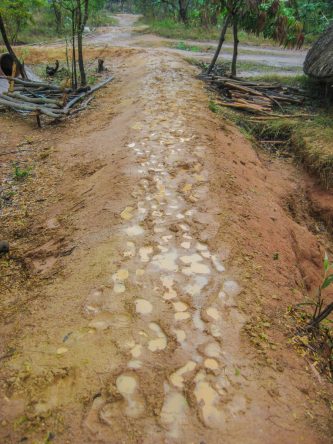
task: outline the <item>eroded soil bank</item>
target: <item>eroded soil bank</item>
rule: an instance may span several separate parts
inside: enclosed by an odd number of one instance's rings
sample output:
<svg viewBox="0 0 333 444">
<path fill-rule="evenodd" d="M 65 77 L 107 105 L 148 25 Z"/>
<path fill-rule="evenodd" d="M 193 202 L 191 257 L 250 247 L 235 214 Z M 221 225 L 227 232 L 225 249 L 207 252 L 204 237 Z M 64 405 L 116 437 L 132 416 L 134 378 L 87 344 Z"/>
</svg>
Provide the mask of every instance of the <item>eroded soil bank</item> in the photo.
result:
<svg viewBox="0 0 333 444">
<path fill-rule="evenodd" d="M 320 279 L 323 248 L 329 241 L 324 231 L 314 235 L 306 219 L 296 220 L 285 204 L 304 184 L 304 176 L 292 165 L 257 154 L 246 139 L 234 128 L 208 111 L 208 98 L 203 84 L 195 78 L 195 70 L 177 56 L 164 51 L 108 49 L 117 80 L 100 93 L 95 106 L 74 119 L 40 131 L 12 116 L 1 116 L 4 138 L 1 147 L 3 152 L 26 149 L 20 156 L 25 166 L 34 165 L 28 180 L 18 183 L 1 215 L 1 229 L 12 245 L 12 259 L 1 259 L 2 291 L 1 310 L 4 321 L 1 326 L 1 443 L 44 442 L 48 438 L 58 443 L 265 443 L 331 443 L 332 431 L 329 427 L 331 386 L 316 374 L 308 361 L 298 355 L 286 337 L 286 306 L 302 301 L 306 292 L 313 292 Z M 12 153 L 4 157 L 1 174 L 10 176 Z M 256 346 L 248 339 L 255 334 Z"/>
</svg>

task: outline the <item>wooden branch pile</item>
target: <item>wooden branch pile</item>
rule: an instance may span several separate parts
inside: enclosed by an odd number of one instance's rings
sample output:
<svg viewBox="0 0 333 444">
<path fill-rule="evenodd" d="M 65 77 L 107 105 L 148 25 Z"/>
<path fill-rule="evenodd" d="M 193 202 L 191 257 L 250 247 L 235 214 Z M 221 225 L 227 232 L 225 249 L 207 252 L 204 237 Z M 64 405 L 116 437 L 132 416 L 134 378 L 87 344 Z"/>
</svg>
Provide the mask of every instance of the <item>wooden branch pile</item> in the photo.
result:
<svg viewBox="0 0 333 444">
<path fill-rule="evenodd" d="M 285 114 L 281 115 L 273 114 L 274 109 L 278 108 L 283 111 L 283 105 L 301 105 L 305 99 L 304 93 L 299 89 L 280 85 L 275 83 L 271 84 L 262 82 L 252 82 L 239 79 L 213 75 L 205 75 L 201 77 L 210 84 L 212 88 L 220 93 L 223 100 L 216 102 L 220 105 L 249 112 L 254 114 L 266 116 L 270 115 L 273 116 L 285 117 Z"/>
<path fill-rule="evenodd" d="M 42 114 L 55 119 L 58 119 L 82 110 L 86 108 L 91 99 L 86 98 L 113 80 L 113 77 L 109 77 L 100 83 L 90 88 L 86 88 L 80 92 L 80 90 L 74 91 L 68 88 L 61 88 L 60 86 L 43 82 L 38 82 L 30 80 L 24 80 L 13 77 L 0 77 L 5 78 L 9 81 L 10 87 L 8 92 L 3 92 L 0 96 L 0 106 L 11 109 L 17 112 L 25 114 L 29 113 L 33 113 L 37 116 L 37 120 L 40 125 L 40 115 Z M 74 106 L 80 102 L 83 102 L 82 106 L 74 110 Z"/>
</svg>

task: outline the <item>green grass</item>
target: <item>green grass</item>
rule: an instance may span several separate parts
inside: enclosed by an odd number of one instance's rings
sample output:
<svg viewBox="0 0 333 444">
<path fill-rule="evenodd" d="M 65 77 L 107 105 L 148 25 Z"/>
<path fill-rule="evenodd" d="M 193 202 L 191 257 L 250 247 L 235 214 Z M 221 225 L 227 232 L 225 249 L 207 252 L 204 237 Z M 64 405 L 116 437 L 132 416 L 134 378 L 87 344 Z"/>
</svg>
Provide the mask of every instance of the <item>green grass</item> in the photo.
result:
<svg viewBox="0 0 333 444">
<path fill-rule="evenodd" d="M 179 43 L 175 43 L 171 44 L 171 48 L 172 46 L 173 48 L 185 51 L 196 52 L 201 52 L 205 50 L 205 49 L 195 45 L 190 45 L 182 41 L 177 42 Z"/>
<path fill-rule="evenodd" d="M 250 77 L 250 80 L 266 81 L 272 83 L 276 82 L 292 86 L 302 86 L 301 84 L 303 79 L 308 79 L 302 73 L 301 69 L 297 67 L 292 67 L 284 68 L 283 71 L 294 75 L 281 76 L 279 73 L 281 72 L 282 68 L 271 66 L 256 62 L 238 61 L 237 64 L 237 73 L 261 73 Z M 216 65 L 216 72 L 221 75 L 230 74 L 231 70 L 231 61 L 225 60 L 227 61 L 219 61 Z M 210 63 L 191 57 L 187 57 L 186 61 L 191 64 L 197 66 L 203 70 L 207 69 Z"/>
<path fill-rule="evenodd" d="M 309 171 L 317 175 L 324 186 L 328 188 L 333 187 L 333 130 L 332 123 L 333 115 L 332 111 L 326 111 L 317 115 L 311 120 L 307 122 L 301 121 L 293 128 L 292 137 L 292 142 L 296 149 L 299 158 Z"/>
<path fill-rule="evenodd" d="M 278 74 L 259 74 L 261 75 L 251 77 L 251 80 L 256 81 L 272 83 L 279 83 L 287 86 L 296 87 L 300 87 L 305 88 L 310 86 L 312 82 L 310 81 L 308 77 L 303 74 L 299 74 L 294 76 L 285 76 Z"/>
<path fill-rule="evenodd" d="M 186 26 L 183 24 L 175 21 L 171 19 L 157 20 L 151 20 L 144 18 L 139 20 L 137 24 L 143 24 L 148 25 L 148 28 L 145 28 L 143 32 L 147 32 L 154 33 L 163 37 L 170 38 L 188 40 L 218 40 L 219 32 L 217 28 L 207 29 L 201 27 L 195 26 Z"/>
<path fill-rule="evenodd" d="M 154 33 L 163 37 L 184 40 L 218 40 L 221 27 L 219 26 L 207 28 L 199 26 L 197 23 L 191 23 L 187 26 L 172 19 L 154 20 L 147 18 L 143 18 L 138 21 L 138 24 L 144 24 L 149 26 L 141 32 L 149 32 Z M 259 36 L 247 33 L 244 31 L 240 31 L 239 34 L 240 43 L 246 45 L 245 44 L 278 46 L 278 44 L 272 40 Z M 226 42 L 232 42 L 232 32 L 229 28 L 226 37 Z"/>
<path fill-rule="evenodd" d="M 21 181 L 25 179 L 30 175 L 31 171 L 32 168 L 30 167 L 26 169 L 23 169 L 17 165 L 14 165 L 13 170 L 13 179 L 18 180 L 16 181 Z"/>
<path fill-rule="evenodd" d="M 262 63 L 258 62 L 242 61 L 237 61 L 237 68 L 238 72 L 244 71 L 247 72 L 251 72 L 270 73 L 269 76 L 272 76 L 274 72 L 278 73 L 282 71 L 287 72 L 294 73 L 299 75 L 303 72 L 302 68 L 290 66 L 281 68 L 281 67 L 272 66 Z M 231 65 L 231 62 L 225 62 Z"/>
</svg>

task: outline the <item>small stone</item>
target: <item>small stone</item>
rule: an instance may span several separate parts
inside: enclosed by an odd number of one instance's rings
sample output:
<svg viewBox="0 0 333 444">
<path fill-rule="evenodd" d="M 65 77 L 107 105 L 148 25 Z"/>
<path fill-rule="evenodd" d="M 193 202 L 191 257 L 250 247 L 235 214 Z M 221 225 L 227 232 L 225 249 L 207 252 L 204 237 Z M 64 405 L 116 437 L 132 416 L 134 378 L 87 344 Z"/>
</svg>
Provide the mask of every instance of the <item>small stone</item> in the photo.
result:
<svg viewBox="0 0 333 444">
<path fill-rule="evenodd" d="M 3 241 L 0 241 L 0 255 L 8 254 L 10 250 L 9 243 L 9 242 L 5 240 L 1 240 Z"/>
<path fill-rule="evenodd" d="M 68 352 L 68 349 L 64 347 L 61 347 L 57 349 L 57 354 L 60 355 L 64 354 Z"/>
</svg>

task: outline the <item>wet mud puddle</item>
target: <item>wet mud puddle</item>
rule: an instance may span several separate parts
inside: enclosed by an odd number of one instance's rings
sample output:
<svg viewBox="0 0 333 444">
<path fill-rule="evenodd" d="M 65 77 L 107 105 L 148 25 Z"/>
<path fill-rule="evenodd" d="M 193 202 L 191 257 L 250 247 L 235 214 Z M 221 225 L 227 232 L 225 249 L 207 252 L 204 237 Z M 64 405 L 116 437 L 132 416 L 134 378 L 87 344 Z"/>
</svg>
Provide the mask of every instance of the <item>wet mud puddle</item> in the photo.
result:
<svg viewBox="0 0 333 444">
<path fill-rule="evenodd" d="M 124 316 L 127 330 L 120 352 L 124 358 L 124 369 L 116 375 L 111 375 L 112 398 L 98 397 L 93 401 L 84 425 L 94 438 L 107 441 L 110 428 L 128 436 L 128 430 L 121 430 L 123 423 L 135 434 L 144 435 L 141 442 L 149 442 L 150 433 L 158 433 L 162 442 L 181 442 L 197 428 L 222 429 L 228 419 L 247 410 L 247 399 L 240 394 L 239 386 L 246 381 L 238 374 L 244 362 L 238 362 L 233 353 L 239 341 L 239 333 L 244 321 L 237 309 L 237 296 L 241 289 L 225 268 L 225 253 L 210 251 L 207 242 L 211 236 L 208 223 L 206 231 L 201 232 L 194 220 L 207 217 L 200 212 L 200 202 L 209 199 L 208 172 L 205 167 L 206 146 L 200 143 L 200 137 L 191 131 L 188 122 L 188 101 L 191 96 L 191 84 L 184 82 L 182 73 L 171 66 L 174 60 L 151 57 L 147 64 L 148 73 L 139 98 L 144 105 L 145 113 L 131 128 L 127 149 L 132 150 L 136 160 L 137 185 L 132 193 L 135 203 L 124 208 L 120 215 L 122 221 L 118 234 L 123 248 L 121 265 L 109 280 L 94 289 L 86 301 L 85 310 L 90 318 L 89 326 L 101 334 L 113 324 L 112 320 L 118 312 L 118 323 Z M 168 79 L 160 83 L 158 76 Z"/>
</svg>

